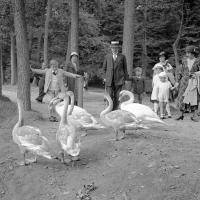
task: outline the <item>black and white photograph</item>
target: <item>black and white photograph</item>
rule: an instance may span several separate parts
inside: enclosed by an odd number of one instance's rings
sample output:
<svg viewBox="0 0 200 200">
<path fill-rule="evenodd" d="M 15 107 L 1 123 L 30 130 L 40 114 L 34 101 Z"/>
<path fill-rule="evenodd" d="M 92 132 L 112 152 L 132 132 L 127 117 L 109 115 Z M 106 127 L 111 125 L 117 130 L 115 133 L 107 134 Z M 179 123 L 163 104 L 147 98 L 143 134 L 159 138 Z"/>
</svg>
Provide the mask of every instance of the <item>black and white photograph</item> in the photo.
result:
<svg viewBox="0 0 200 200">
<path fill-rule="evenodd" d="M 200 0 L 0 0 L 0 200 L 200 200 Z"/>
</svg>

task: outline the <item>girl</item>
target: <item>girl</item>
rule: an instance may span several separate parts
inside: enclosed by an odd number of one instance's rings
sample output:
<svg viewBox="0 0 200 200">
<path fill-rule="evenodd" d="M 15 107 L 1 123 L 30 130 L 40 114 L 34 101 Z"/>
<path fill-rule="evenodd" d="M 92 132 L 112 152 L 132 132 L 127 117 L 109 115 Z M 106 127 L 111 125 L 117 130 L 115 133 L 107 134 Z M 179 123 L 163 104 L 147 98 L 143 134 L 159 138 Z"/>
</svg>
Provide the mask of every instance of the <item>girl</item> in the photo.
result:
<svg viewBox="0 0 200 200">
<path fill-rule="evenodd" d="M 157 115 L 158 114 L 158 110 L 159 106 L 158 97 L 157 98 L 156 88 L 157 84 L 161 83 L 160 82 L 159 75 L 163 70 L 163 69 L 162 65 L 158 65 L 158 64 L 154 66 L 153 71 L 154 69 L 154 74 L 152 84 L 152 88 L 153 88 L 151 96 L 151 101 L 153 102 L 154 106 L 154 111 Z"/>
<path fill-rule="evenodd" d="M 169 119 L 170 117 L 171 119 L 171 115 L 169 101 L 169 94 L 170 90 L 174 89 L 173 88 L 171 84 L 168 80 L 167 74 L 165 72 L 161 72 L 158 76 L 159 76 L 160 83 L 156 85 L 155 92 L 156 90 L 156 95 L 158 99 L 160 108 L 160 118 L 163 119 L 164 119 L 164 108 L 166 108 L 167 114 Z"/>
</svg>

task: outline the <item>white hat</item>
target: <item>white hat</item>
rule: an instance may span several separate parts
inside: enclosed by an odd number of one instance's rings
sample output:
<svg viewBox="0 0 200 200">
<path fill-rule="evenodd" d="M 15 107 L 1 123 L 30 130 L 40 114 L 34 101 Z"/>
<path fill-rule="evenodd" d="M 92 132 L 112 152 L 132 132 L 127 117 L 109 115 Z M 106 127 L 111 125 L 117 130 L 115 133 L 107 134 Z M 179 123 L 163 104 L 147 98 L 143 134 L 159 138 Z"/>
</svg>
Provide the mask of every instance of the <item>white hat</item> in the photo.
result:
<svg viewBox="0 0 200 200">
<path fill-rule="evenodd" d="M 119 47 L 120 46 L 120 42 L 118 41 L 111 41 L 111 42 L 110 46 L 113 47 Z"/>
<path fill-rule="evenodd" d="M 165 72 L 161 72 L 161 74 L 160 72 L 158 76 L 161 77 L 167 77 L 167 74 Z"/>
<path fill-rule="evenodd" d="M 76 56 L 78 56 L 78 53 L 77 52 L 73 52 L 70 54 L 70 58 L 75 55 Z"/>
</svg>

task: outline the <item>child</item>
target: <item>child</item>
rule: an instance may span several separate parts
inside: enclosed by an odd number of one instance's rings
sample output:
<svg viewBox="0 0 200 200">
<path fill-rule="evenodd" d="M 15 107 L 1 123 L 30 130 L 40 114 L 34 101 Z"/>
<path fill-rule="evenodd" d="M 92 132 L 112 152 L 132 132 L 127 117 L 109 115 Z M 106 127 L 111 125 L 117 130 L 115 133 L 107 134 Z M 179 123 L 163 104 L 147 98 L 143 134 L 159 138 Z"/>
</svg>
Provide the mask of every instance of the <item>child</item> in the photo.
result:
<svg viewBox="0 0 200 200">
<path fill-rule="evenodd" d="M 153 90 L 152 88 L 151 101 L 153 102 L 154 106 L 154 111 L 157 115 L 158 114 L 158 110 L 159 106 L 158 98 L 156 92 L 156 88 L 157 84 L 161 83 L 160 82 L 159 75 L 163 70 L 163 69 L 162 65 L 158 65 L 158 64 L 153 67 L 154 72 L 153 75 L 154 73 L 152 84 L 152 86 Z"/>
<path fill-rule="evenodd" d="M 171 115 L 169 101 L 169 94 L 170 90 L 172 90 L 174 89 L 171 84 L 168 80 L 168 77 L 166 73 L 164 72 L 162 72 L 158 75 L 160 80 L 159 84 L 157 84 L 155 88 L 156 94 L 158 98 L 160 109 L 160 118 L 163 119 L 164 119 L 164 109 L 166 106 L 166 110 L 167 112 L 168 118 L 171 118 Z"/>
<path fill-rule="evenodd" d="M 145 92 L 146 91 L 145 88 L 146 88 L 145 85 L 145 80 L 143 76 L 142 78 L 142 68 L 138 67 L 135 70 L 135 75 L 137 75 L 130 78 L 132 81 L 132 86 L 134 95 L 136 96 L 139 103 L 142 104 L 142 96 Z"/>
</svg>

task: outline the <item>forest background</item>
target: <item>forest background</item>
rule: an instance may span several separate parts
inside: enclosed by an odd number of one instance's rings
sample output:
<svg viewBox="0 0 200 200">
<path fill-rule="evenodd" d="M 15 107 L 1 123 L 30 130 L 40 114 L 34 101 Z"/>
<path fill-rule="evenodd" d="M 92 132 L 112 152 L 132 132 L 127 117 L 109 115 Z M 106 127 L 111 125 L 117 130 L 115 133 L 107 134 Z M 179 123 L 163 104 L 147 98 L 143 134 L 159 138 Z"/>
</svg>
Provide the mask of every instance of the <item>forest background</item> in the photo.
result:
<svg viewBox="0 0 200 200">
<path fill-rule="evenodd" d="M 163 50 L 169 52 L 170 56 L 169 62 L 175 67 L 176 65 L 174 54 L 177 50 L 177 60 L 179 61 L 184 53 L 185 46 L 189 44 L 199 45 L 200 35 L 200 0 L 135 0 L 134 18 L 133 22 L 134 32 L 132 33 L 134 37 L 133 44 L 134 48 L 133 55 L 133 68 L 140 66 L 144 69 L 144 73 L 148 78 L 152 78 L 152 67 L 158 60 L 158 53 Z M 90 77 L 90 83 L 96 84 L 101 83 L 101 69 L 105 54 L 109 51 L 109 41 L 116 40 L 123 41 L 124 7 L 124 0 L 79 0 L 79 39 L 80 69 L 89 73 Z M 48 58 L 57 58 L 61 65 L 69 61 L 70 19 L 71 12 L 70 5 L 70 1 L 65 0 L 52 1 L 50 22 L 49 23 L 48 48 Z M 45 20 L 48 0 L 26 0 L 25 3 L 30 62 L 39 66 L 43 59 Z M 11 61 L 12 49 L 15 48 L 14 23 L 14 11 L 12 2 L 9 0 L 0 0 L 0 51 L 3 83 L 10 83 L 11 79 L 11 63 L 16 63 Z M 177 48 L 173 49 L 175 43 Z"/>
</svg>

